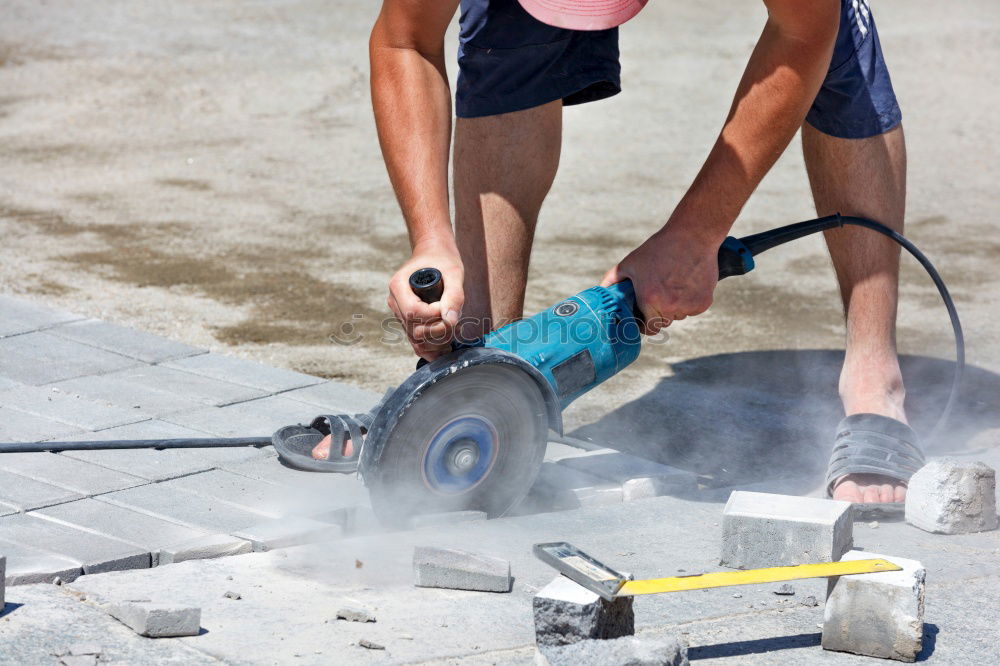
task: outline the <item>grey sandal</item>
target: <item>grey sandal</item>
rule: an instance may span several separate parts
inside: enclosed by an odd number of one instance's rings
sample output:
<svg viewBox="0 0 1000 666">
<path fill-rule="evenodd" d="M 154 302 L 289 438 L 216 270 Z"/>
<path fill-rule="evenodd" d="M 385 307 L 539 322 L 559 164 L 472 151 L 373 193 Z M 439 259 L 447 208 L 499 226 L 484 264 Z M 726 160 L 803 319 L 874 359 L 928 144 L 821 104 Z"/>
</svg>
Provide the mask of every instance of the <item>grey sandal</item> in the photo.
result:
<svg viewBox="0 0 1000 666">
<path fill-rule="evenodd" d="M 838 426 L 835 445 L 830 459 L 826 480 L 827 495 L 832 496 L 834 483 L 846 474 L 873 474 L 907 482 L 913 474 L 925 464 L 925 458 L 918 446 L 916 433 L 907 425 L 895 419 L 875 414 L 856 414 L 844 418 Z"/>
</svg>

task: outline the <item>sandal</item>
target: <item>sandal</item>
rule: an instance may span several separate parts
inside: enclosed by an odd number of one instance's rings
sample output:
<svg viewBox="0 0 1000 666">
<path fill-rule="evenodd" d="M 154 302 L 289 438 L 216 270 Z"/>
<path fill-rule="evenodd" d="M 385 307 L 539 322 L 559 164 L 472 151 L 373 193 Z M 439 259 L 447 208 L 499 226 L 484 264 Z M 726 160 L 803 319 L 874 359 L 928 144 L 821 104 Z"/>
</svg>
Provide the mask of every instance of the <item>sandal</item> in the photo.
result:
<svg viewBox="0 0 1000 666">
<path fill-rule="evenodd" d="M 844 418 L 838 426 L 835 445 L 830 459 L 826 480 L 826 495 L 831 498 L 836 482 L 846 475 L 855 474 L 874 474 L 905 482 L 925 464 L 925 456 L 916 444 L 917 436 L 911 427 L 895 419 L 875 414 L 856 414 Z M 863 505 L 870 510 L 900 508 L 903 503 L 872 503 Z"/>
<path fill-rule="evenodd" d="M 282 463 L 289 467 L 305 471 L 348 474 L 356 472 L 365 436 L 370 429 L 381 408 L 394 389 L 390 389 L 374 408 L 366 413 L 355 414 L 325 415 L 318 416 L 307 426 L 301 424 L 286 426 L 273 433 L 272 442 Z M 332 437 L 327 459 L 317 459 L 312 456 L 312 450 L 327 434 Z M 347 439 L 352 441 L 352 451 L 350 455 L 343 454 Z"/>
</svg>

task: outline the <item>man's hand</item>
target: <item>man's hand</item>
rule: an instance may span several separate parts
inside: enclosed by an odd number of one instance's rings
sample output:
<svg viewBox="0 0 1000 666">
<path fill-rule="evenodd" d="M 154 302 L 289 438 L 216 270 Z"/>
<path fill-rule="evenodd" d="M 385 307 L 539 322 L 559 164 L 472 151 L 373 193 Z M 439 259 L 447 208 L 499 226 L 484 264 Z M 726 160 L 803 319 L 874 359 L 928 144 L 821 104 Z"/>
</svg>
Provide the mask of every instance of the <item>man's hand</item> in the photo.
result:
<svg viewBox="0 0 1000 666">
<path fill-rule="evenodd" d="M 643 316 L 643 334 L 654 335 L 672 322 L 703 313 L 712 303 L 714 289 L 718 280 L 718 244 L 688 232 L 679 226 L 668 223 L 606 273 L 600 285 L 607 286 L 628 279 L 632 281 L 635 290 L 637 305 Z"/>
<path fill-rule="evenodd" d="M 463 282 L 464 278 L 464 269 L 457 249 L 451 239 L 438 242 L 415 245 L 411 258 L 402 265 L 390 280 L 387 304 L 401 323 L 414 352 L 429 361 L 451 351 L 450 345 L 464 302 Z M 409 285 L 409 278 L 414 271 L 428 267 L 438 269 L 442 274 L 444 290 L 441 300 L 437 303 L 427 304 L 414 294 Z"/>
</svg>

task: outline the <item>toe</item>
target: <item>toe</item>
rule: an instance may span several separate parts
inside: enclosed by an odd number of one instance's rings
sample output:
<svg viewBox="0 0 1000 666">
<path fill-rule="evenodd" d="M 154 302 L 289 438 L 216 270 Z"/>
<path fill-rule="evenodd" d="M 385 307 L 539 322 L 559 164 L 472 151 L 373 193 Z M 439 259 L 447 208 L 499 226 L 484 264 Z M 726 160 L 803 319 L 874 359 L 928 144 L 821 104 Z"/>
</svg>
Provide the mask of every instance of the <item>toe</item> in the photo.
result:
<svg viewBox="0 0 1000 666">
<path fill-rule="evenodd" d="M 888 483 L 883 483 L 879 489 L 879 501 L 885 503 L 890 503 L 894 501 L 894 488 L 892 484 Z"/>
<path fill-rule="evenodd" d="M 835 486 L 833 494 L 834 499 L 850 502 L 862 502 L 862 495 L 857 483 L 849 479 L 845 479 Z"/>
<path fill-rule="evenodd" d="M 862 494 L 864 503 L 879 503 L 879 486 L 870 485 L 863 488 Z"/>
<path fill-rule="evenodd" d="M 311 454 L 314 459 L 320 460 L 324 460 L 328 459 L 331 442 L 331 437 L 327 434 L 313 449 Z"/>
<path fill-rule="evenodd" d="M 905 485 L 897 485 L 894 490 L 894 502 L 905 502 L 907 489 Z"/>
</svg>

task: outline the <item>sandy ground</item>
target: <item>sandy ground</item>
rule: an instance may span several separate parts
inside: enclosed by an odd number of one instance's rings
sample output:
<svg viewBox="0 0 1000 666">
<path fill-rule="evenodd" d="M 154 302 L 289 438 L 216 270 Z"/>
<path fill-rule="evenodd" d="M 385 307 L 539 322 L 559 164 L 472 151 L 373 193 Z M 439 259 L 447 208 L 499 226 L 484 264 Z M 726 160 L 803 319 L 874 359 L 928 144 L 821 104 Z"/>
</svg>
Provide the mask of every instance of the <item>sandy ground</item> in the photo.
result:
<svg viewBox="0 0 1000 666">
<path fill-rule="evenodd" d="M 378 2 L 180 0 L 168 3 L 5 0 L 0 33 L 0 289 L 207 347 L 380 390 L 405 378 L 413 364 L 406 344 L 383 340 L 385 281 L 408 252 L 401 220 L 381 163 L 368 101 L 366 40 Z M 624 94 L 610 100 L 568 110 L 561 171 L 542 215 L 529 286 L 528 311 L 535 311 L 597 282 L 604 271 L 661 223 L 700 165 L 720 125 L 764 17 L 761 3 L 660 1 L 622 30 Z M 1000 90 L 995 85 L 1000 57 L 1000 5 L 994 1 L 882 0 L 874 10 L 904 114 L 910 160 L 909 234 L 938 264 L 958 300 L 967 330 L 974 379 L 966 405 L 977 416 L 975 432 L 994 427 L 1000 399 L 996 215 Z M 568 424 L 645 422 L 645 436 L 677 423 L 727 422 L 736 437 L 751 413 L 777 424 L 805 421 L 825 429 L 836 416 L 836 354 L 793 350 L 838 350 L 843 338 L 835 280 L 819 239 L 813 238 L 762 257 L 757 273 L 722 284 L 711 312 L 673 328 L 670 341 L 647 350 L 635 367 L 579 401 L 566 415 Z M 748 233 L 813 216 L 797 140 L 760 187 L 737 223 L 735 234 Z M 905 268 L 899 333 L 903 353 L 949 359 L 953 351 L 945 314 L 927 278 L 912 261 Z M 939 403 L 950 365 L 907 361 L 919 425 L 924 407 Z M 355 323 L 364 340 L 348 347 L 329 341 L 347 323 Z"/>
</svg>

